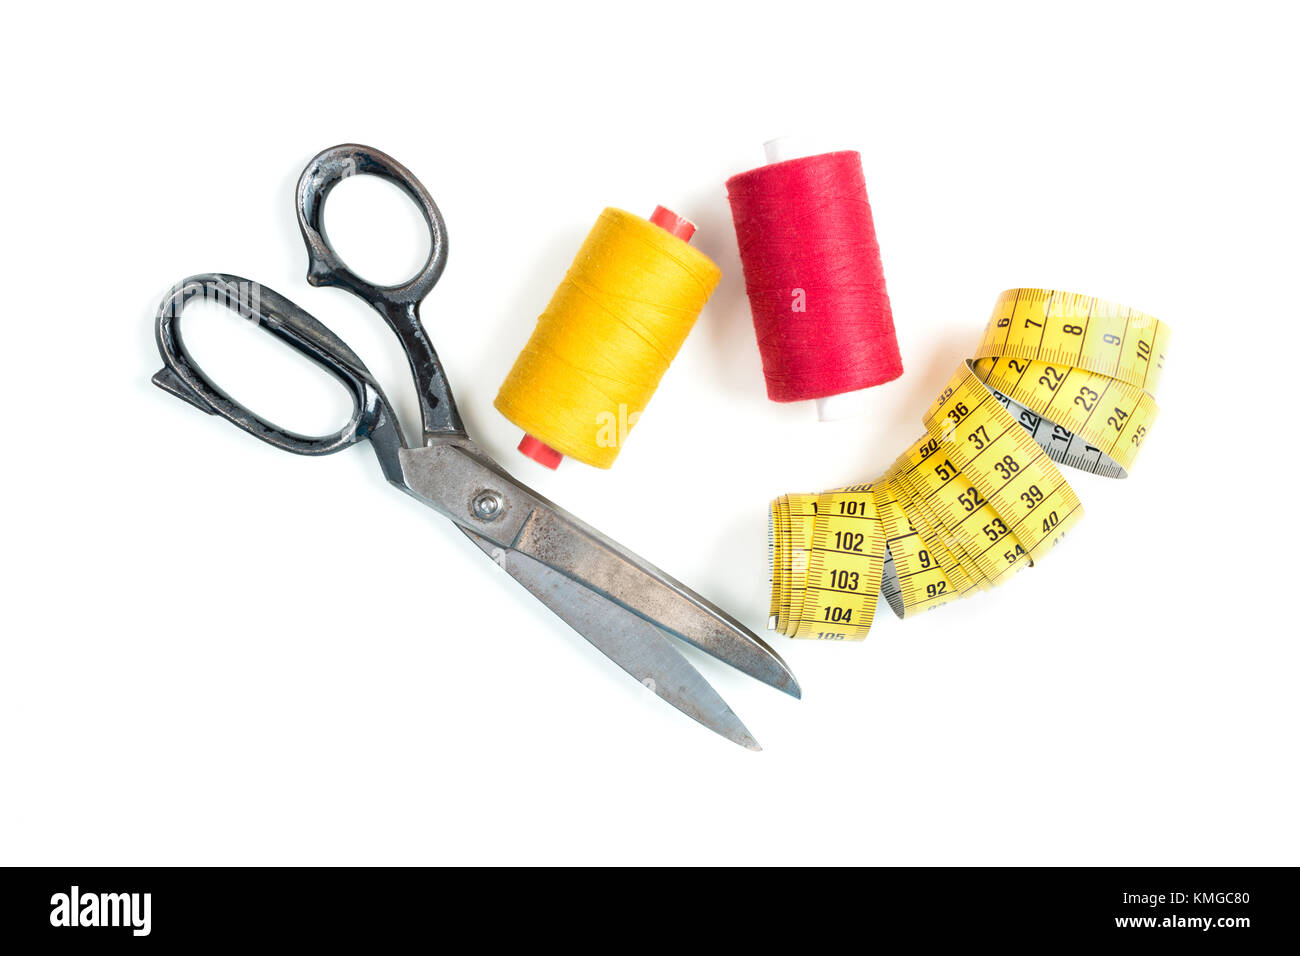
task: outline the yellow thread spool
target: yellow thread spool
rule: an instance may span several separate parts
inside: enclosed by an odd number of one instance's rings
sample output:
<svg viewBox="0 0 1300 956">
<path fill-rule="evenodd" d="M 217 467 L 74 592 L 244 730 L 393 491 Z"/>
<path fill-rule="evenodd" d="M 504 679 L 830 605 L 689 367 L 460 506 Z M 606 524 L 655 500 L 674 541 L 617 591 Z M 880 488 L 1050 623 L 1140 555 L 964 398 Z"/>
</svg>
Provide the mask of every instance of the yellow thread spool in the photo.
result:
<svg viewBox="0 0 1300 956">
<path fill-rule="evenodd" d="M 542 443 L 559 453 L 597 467 L 609 468 L 719 281 L 721 272 L 709 258 L 677 236 L 694 232 L 691 224 L 660 208 L 651 222 L 617 208 L 603 210 L 501 387 L 494 405 L 504 416 L 527 433 L 520 450 L 555 468 L 560 457 L 547 461 L 526 449 Z"/>
</svg>

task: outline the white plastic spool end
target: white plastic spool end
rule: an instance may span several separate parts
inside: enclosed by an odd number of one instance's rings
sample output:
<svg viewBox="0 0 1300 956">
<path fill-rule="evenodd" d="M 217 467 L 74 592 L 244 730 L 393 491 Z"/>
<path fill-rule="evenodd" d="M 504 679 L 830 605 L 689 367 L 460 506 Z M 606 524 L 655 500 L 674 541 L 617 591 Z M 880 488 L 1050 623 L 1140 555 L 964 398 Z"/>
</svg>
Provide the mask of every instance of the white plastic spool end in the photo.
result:
<svg viewBox="0 0 1300 956">
<path fill-rule="evenodd" d="M 763 146 L 767 164 L 773 164 L 814 155 L 821 151 L 812 147 L 805 137 L 793 136 L 781 136 L 765 142 Z"/>
<path fill-rule="evenodd" d="M 815 402 L 819 421 L 826 422 L 861 417 L 867 412 L 869 388 L 854 391 L 818 398 Z"/>
</svg>

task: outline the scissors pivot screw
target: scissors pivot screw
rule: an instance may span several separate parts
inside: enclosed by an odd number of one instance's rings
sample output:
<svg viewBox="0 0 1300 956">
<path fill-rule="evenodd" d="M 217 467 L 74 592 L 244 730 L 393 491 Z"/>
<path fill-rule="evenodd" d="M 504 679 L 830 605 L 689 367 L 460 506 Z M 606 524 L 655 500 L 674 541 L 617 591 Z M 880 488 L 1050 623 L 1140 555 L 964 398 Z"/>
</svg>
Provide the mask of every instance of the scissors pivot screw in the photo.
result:
<svg viewBox="0 0 1300 956">
<path fill-rule="evenodd" d="M 483 521 L 491 521 L 500 516 L 503 502 L 501 495 L 494 491 L 482 491 L 473 499 L 472 506 L 474 515 Z"/>
</svg>

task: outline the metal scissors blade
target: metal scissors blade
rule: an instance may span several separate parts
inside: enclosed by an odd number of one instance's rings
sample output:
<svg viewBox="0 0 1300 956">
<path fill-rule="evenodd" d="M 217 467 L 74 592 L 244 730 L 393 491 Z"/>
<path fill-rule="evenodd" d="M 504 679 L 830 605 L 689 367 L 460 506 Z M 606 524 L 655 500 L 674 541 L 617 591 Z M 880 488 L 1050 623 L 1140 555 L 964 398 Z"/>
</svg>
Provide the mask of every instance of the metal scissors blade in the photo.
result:
<svg viewBox="0 0 1300 956">
<path fill-rule="evenodd" d="M 467 439 L 451 439 L 420 448 L 401 450 L 402 487 L 414 496 L 497 546 L 521 552 L 625 609 L 757 679 L 797 698 L 802 696 L 797 680 L 778 654 L 751 631 L 693 591 L 511 477 Z"/>
<path fill-rule="evenodd" d="M 654 625 L 580 585 L 554 569 L 518 550 L 502 547 L 463 526 L 462 532 L 528 591 L 623 670 L 681 712 L 729 740 L 754 751 L 762 748 L 718 693 Z"/>
</svg>

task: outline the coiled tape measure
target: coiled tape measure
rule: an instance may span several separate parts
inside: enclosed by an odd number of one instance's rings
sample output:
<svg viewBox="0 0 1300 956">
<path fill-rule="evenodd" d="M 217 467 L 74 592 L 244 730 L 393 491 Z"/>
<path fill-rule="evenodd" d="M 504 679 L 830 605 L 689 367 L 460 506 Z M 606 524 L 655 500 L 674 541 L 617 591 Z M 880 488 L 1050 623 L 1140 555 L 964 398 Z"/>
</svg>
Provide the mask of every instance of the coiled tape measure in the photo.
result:
<svg viewBox="0 0 1300 956">
<path fill-rule="evenodd" d="M 1056 462 L 1107 477 L 1126 477 L 1158 413 L 1154 397 L 1168 349 L 1170 328 L 1152 316 L 1093 297 L 1039 289 L 1015 289 L 1001 294 L 975 355 L 958 369 L 923 418 L 927 431 L 876 481 L 821 493 L 785 495 L 771 502 L 770 539 L 772 575 L 770 627 L 796 639 L 861 640 L 867 635 L 881 594 L 898 616 L 905 617 L 1004 582 L 1046 554 L 1084 514 L 1078 498 L 1057 467 Z"/>
</svg>

